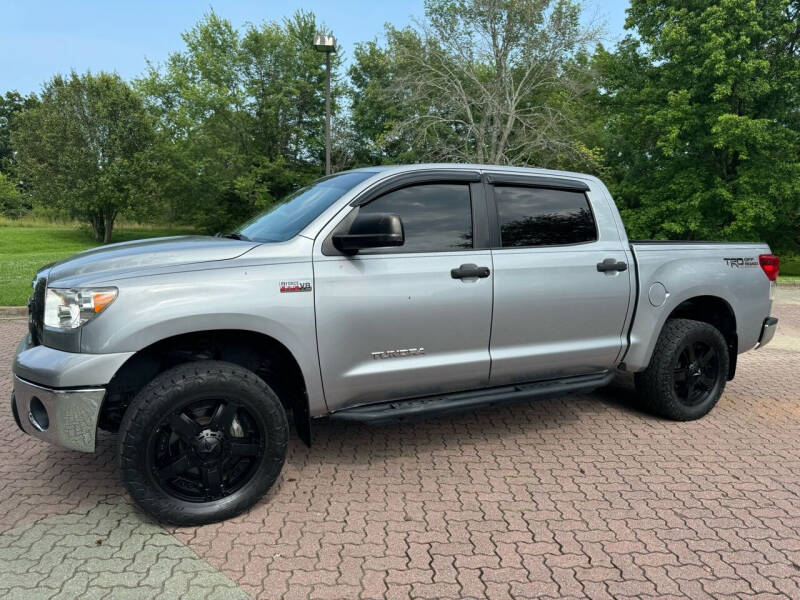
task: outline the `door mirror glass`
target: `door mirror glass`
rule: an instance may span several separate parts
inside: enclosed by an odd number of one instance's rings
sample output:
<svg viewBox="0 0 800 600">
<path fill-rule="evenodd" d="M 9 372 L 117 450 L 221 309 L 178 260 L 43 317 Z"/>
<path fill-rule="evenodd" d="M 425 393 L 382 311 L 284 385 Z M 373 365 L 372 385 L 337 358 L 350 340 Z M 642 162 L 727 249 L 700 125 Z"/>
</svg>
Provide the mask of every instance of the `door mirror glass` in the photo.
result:
<svg viewBox="0 0 800 600">
<path fill-rule="evenodd" d="M 352 223 L 346 233 L 336 234 L 332 236 L 333 245 L 342 252 L 352 254 L 356 253 L 359 249 L 402 246 L 405 240 L 403 224 L 399 216 L 392 214 L 359 214 Z"/>
</svg>

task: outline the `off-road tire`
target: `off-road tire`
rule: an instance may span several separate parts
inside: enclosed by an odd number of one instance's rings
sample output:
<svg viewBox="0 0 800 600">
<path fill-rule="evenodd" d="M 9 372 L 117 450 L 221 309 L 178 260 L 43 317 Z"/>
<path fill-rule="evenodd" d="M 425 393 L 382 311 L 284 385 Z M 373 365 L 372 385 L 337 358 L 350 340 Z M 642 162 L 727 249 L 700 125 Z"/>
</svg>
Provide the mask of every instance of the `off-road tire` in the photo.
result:
<svg viewBox="0 0 800 600">
<path fill-rule="evenodd" d="M 161 522 L 177 525 L 199 525 L 225 520 L 246 511 L 268 492 L 276 480 L 284 464 L 288 435 L 288 426 L 285 412 L 278 397 L 264 381 L 252 372 L 234 364 L 218 361 L 198 361 L 177 366 L 160 374 L 139 392 L 126 411 L 121 423 L 118 449 L 122 481 L 135 502 L 150 516 Z M 162 489 L 151 474 L 144 449 L 163 418 L 188 398 L 209 393 L 234 398 L 259 420 L 264 432 L 263 452 L 252 476 L 242 487 L 228 496 L 208 502 L 192 502 L 171 496 Z"/>
<path fill-rule="evenodd" d="M 665 324 L 660 334 L 647 369 L 635 375 L 636 393 L 647 411 L 677 421 L 687 421 L 699 419 L 708 413 L 716 404 L 724 390 L 729 366 L 728 346 L 720 331 L 708 323 L 686 319 L 670 319 Z M 717 371 L 714 383 L 707 396 L 695 405 L 688 405 L 681 400 L 675 388 L 677 364 L 681 351 L 690 343 L 698 343 L 707 345 L 715 351 L 718 358 Z"/>
</svg>

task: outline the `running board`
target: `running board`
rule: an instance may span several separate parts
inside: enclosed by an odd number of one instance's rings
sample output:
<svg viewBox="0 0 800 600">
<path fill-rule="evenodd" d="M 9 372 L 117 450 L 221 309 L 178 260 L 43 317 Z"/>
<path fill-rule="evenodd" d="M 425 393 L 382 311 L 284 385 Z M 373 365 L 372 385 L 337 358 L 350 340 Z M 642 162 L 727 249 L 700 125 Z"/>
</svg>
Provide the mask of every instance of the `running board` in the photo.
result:
<svg viewBox="0 0 800 600">
<path fill-rule="evenodd" d="M 330 415 L 331 419 L 372 424 L 381 424 L 405 420 L 436 416 L 492 406 L 529 400 L 555 397 L 577 393 L 587 393 L 611 383 L 614 377 L 614 371 L 598 374 L 586 375 L 465 392 L 426 397 L 345 408 Z"/>
</svg>

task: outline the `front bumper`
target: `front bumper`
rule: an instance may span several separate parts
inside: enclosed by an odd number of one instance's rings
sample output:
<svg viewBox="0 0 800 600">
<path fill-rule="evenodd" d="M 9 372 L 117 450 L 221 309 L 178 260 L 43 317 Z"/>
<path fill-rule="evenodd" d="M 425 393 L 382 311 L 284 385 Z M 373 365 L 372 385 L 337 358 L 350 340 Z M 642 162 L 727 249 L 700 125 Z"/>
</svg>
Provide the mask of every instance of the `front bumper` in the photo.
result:
<svg viewBox="0 0 800 600">
<path fill-rule="evenodd" d="M 770 342 L 773 338 L 777 329 L 778 319 L 775 317 L 767 317 L 764 321 L 758 343 L 756 347 L 761 348 Z"/>
<path fill-rule="evenodd" d="M 70 449 L 86 452 L 93 452 L 95 447 L 97 423 L 105 392 L 105 388 L 94 388 L 61 390 L 42 387 L 21 379 L 15 375 L 13 385 L 12 402 L 19 425 L 23 431 L 42 440 Z"/>
<path fill-rule="evenodd" d="M 20 427 L 24 432 L 48 442 L 71 449 L 87 452 L 94 452 L 99 414 L 106 391 L 106 387 L 118 370 L 134 353 L 90 354 L 65 352 L 41 345 L 33 346 L 29 335 L 18 346 L 13 366 L 14 377 L 13 382 L 12 405 Z"/>
</svg>

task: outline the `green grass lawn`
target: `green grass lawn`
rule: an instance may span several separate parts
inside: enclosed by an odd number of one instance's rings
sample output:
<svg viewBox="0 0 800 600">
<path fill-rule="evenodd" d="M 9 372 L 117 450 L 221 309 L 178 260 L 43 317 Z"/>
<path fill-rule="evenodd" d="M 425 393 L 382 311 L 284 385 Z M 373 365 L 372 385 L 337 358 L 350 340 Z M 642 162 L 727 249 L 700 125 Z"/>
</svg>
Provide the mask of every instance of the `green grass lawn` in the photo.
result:
<svg viewBox="0 0 800 600">
<path fill-rule="evenodd" d="M 68 257 L 78 252 L 98 245 L 87 230 L 71 225 L 51 225 L 44 223 L 15 223 L 11 221 L 2 221 L 0 225 L 0 306 L 19 306 L 25 304 L 31 292 L 31 281 L 38 268 L 45 264 Z M 191 233 L 191 231 L 143 226 L 121 226 L 113 231 L 113 242 L 120 242 L 144 238 Z"/>
<path fill-rule="evenodd" d="M 800 255 L 788 256 L 778 254 L 780 261 L 780 268 L 779 281 L 800 281 Z"/>
</svg>

